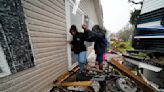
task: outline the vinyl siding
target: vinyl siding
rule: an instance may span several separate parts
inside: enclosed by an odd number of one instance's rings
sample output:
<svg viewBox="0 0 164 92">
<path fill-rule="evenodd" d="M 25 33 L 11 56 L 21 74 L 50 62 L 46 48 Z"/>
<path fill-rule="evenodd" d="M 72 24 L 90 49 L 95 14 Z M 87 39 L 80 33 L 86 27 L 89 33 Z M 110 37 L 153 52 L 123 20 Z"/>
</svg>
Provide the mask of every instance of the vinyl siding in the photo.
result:
<svg viewBox="0 0 164 92">
<path fill-rule="evenodd" d="M 96 24 L 99 24 L 98 19 L 97 13 L 96 10 L 94 3 L 94 0 L 81 0 L 80 3 L 79 7 L 84 13 L 88 15 L 91 20 Z"/>
<path fill-rule="evenodd" d="M 22 4 L 24 8 L 25 18 L 27 21 L 27 26 L 31 40 L 34 53 L 35 63 L 36 65 L 32 68 L 11 75 L 0 79 L 0 92 L 48 92 L 49 89 L 52 88 L 52 84 L 53 80 L 57 78 L 60 75 L 67 70 L 67 57 L 66 36 L 66 28 L 65 9 L 65 5 L 63 0 L 22 0 Z"/>
<path fill-rule="evenodd" d="M 143 14 L 157 9 L 164 7 L 164 0 L 144 0 L 141 12 L 141 14 Z"/>
<path fill-rule="evenodd" d="M 24 8 L 25 17 L 27 24 L 27 26 L 31 40 L 32 46 L 34 53 L 35 62 L 35 66 L 31 68 L 15 74 L 1 78 L 0 79 L 0 92 L 48 92 L 49 89 L 52 88 L 52 84 L 53 80 L 60 76 L 63 72 L 67 71 L 67 66 L 68 58 L 67 60 L 66 30 L 65 5 L 64 0 L 22 0 L 22 4 Z M 81 0 L 79 8 L 80 7 L 83 11 L 83 12 L 89 16 L 93 21 L 95 24 L 99 24 L 97 15 L 94 4 L 94 0 Z"/>
<path fill-rule="evenodd" d="M 138 28 L 150 28 L 156 26 L 160 26 L 160 21 L 156 21 L 154 22 L 150 22 L 137 25 Z"/>
</svg>

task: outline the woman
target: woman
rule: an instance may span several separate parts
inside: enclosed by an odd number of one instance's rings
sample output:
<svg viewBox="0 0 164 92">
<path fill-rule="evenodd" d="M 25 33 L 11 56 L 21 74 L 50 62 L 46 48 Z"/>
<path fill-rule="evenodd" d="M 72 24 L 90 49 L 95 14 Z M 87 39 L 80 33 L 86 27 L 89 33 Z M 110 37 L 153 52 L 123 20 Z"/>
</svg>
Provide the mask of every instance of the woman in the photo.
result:
<svg viewBox="0 0 164 92">
<path fill-rule="evenodd" d="M 76 26 L 74 25 L 72 25 L 70 29 L 70 32 L 73 37 L 73 40 L 70 42 L 72 46 L 72 50 L 74 53 L 75 57 L 78 62 L 78 64 L 80 68 L 80 72 L 83 72 L 84 71 L 84 67 L 87 62 L 86 55 L 86 47 L 84 43 L 84 42 L 86 39 L 86 35 L 84 33 L 78 32 Z"/>
</svg>

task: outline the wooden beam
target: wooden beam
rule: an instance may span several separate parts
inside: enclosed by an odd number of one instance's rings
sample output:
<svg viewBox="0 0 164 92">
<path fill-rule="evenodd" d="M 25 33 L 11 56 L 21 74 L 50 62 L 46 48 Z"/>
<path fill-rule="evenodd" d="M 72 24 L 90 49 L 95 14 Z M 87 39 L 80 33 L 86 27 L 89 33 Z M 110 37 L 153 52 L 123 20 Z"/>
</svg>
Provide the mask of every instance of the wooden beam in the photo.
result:
<svg viewBox="0 0 164 92">
<path fill-rule="evenodd" d="M 110 63 L 116 68 L 118 69 L 125 74 L 131 79 L 135 81 L 138 85 L 138 86 L 144 90 L 144 92 L 154 92 L 155 90 L 152 86 L 148 85 L 142 78 L 134 74 L 126 67 L 118 62 L 114 59 L 111 59 Z"/>
<path fill-rule="evenodd" d="M 91 86 L 92 82 L 93 81 L 78 81 L 76 82 L 62 82 L 61 85 L 64 86 L 87 86 L 85 87 Z"/>
<path fill-rule="evenodd" d="M 67 71 L 61 75 L 56 79 L 52 82 L 55 84 L 57 84 L 62 82 L 68 78 L 72 75 L 76 73 L 79 69 L 79 67 L 76 67 L 70 71 Z"/>
</svg>

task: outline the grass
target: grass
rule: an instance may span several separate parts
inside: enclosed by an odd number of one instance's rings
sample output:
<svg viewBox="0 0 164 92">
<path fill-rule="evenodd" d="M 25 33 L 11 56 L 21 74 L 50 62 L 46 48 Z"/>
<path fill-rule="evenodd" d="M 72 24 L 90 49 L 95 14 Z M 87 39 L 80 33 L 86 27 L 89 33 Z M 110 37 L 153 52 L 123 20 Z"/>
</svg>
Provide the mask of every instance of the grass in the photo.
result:
<svg viewBox="0 0 164 92">
<path fill-rule="evenodd" d="M 125 53 L 127 49 L 128 50 L 134 50 L 132 46 L 131 47 L 131 42 L 123 42 L 117 41 L 113 41 L 111 45 L 112 48 L 117 50 L 118 51 L 122 53 Z M 140 52 L 137 54 L 132 55 L 137 58 L 148 58 L 147 54 L 145 53 Z"/>
<path fill-rule="evenodd" d="M 126 42 L 114 41 L 114 43 L 113 41 L 111 45 L 112 47 L 113 48 L 114 48 L 118 51 L 122 53 L 125 53 L 127 49 L 128 50 L 133 50 L 133 49 L 130 42 Z"/>
</svg>

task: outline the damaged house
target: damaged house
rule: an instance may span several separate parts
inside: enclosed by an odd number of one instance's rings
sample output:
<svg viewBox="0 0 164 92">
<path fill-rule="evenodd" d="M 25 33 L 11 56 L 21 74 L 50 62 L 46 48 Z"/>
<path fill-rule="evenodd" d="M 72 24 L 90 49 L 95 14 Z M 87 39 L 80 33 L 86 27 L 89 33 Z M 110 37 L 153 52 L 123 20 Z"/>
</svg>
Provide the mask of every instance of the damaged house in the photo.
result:
<svg viewBox="0 0 164 92">
<path fill-rule="evenodd" d="M 70 46 L 67 42 L 71 37 L 69 33 L 69 29 L 72 24 L 76 24 L 79 31 L 82 31 L 81 26 L 83 23 L 87 23 L 90 28 L 95 24 L 103 25 L 102 16 L 102 11 L 101 7 L 100 0 L 78 0 L 81 2 L 77 5 L 75 0 L 0 0 L 0 92 L 48 92 L 52 88 L 52 84 L 53 80 L 60 76 L 63 73 L 72 69 L 77 65 L 72 56 Z M 78 7 L 74 14 L 72 13 L 76 4 Z M 90 49 L 93 47 L 87 47 Z"/>
</svg>

